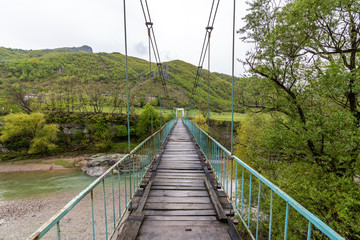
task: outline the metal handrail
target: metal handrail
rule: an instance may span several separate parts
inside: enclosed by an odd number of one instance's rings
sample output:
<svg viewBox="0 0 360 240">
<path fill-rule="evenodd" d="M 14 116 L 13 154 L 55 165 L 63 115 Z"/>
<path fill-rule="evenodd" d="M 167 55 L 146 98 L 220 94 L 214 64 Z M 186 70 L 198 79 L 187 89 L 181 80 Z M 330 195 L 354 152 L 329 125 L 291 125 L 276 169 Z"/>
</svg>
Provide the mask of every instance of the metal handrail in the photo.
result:
<svg viewBox="0 0 360 240">
<path fill-rule="evenodd" d="M 286 204 L 284 225 L 284 239 L 288 237 L 289 209 L 290 206 L 308 220 L 306 238 L 310 240 L 314 232 L 313 227 L 332 240 L 345 240 L 341 236 L 332 229 L 317 217 L 302 206 L 296 201 L 244 162 L 234 155 L 194 123 L 187 119 L 182 120 L 192 133 L 214 171 L 219 182 L 231 201 L 234 209 L 247 229 L 248 232 L 252 239 L 258 239 L 259 235 L 259 227 L 260 215 L 266 215 L 264 218 L 269 222 L 268 238 L 271 239 L 272 235 L 273 199 L 273 194 L 275 194 L 285 201 Z M 256 210 L 256 227 L 251 226 L 252 221 L 251 216 L 251 201 L 252 177 L 256 177 L 257 181 L 259 182 L 257 203 Z M 270 190 L 270 205 L 269 214 L 265 214 L 260 211 L 262 190 L 261 183 L 265 184 Z M 238 190 L 238 175 L 239 165 L 242 169 L 241 182 L 240 190 Z M 245 170 L 249 172 L 249 186 L 244 186 Z M 244 189 L 247 189 L 249 193 L 248 204 L 245 203 Z M 247 218 L 245 220 L 244 207 L 248 207 Z M 238 191 L 240 191 L 241 198 L 240 203 L 238 197 Z M 236 183 L 233 190 L 233 180 Z M 236 176 L 231 176 L 234 171 Z M 229 170 L 231 174 L 229 175 Z"/>
<path fill-rule="evenodd" d="M 111 239 L 114 235 L 126 212 L 138 187 L 148 168 L 151 164 L 156 154 L 160 149 L 167 136 L 175 124 L 177 120 L 171 120 L 155 133 L 144 140 L 128 154 L 123 157 L 111 167 L 103 174 L 94 181 L 85 189 L 76 196 L 44 224 L 31 235 L 27 239 L 29 240 L 42 238 L 46 233 L 56 225 L 57 227 L 57 238 L 61 240 L 60 222 L 66 214 L 70 212 L 81 200 L 90 194 L 91 198 L 92 228 L 93 239 L 95 239 L 95 229 L 93 192 L 96 187 L 101 183 L 103 187 L 105 220 L 106 235 L 106 239 Z M 112 194 L 113 222 L 113 232 L 108 235 L 107 211 L 105 181 L 106 177 L 111 176 Z M 115 213 L 115 203 L 114 180 L 114 171 L 119 170 L 118 177 L 118 200 L 119 204 L 118 208 L 119 212 L 117 216 Z M 126 164 L 126 161 L 129 161 L 130 165 L 127 170 L 125 165 L 124 167 L 123 175 L 125 190 L 125 194 L 121 200 L 120 189 L 120 166 Z M 121 209 L 122 199 L 125 203 L 125 208 Z"/>
</svg>

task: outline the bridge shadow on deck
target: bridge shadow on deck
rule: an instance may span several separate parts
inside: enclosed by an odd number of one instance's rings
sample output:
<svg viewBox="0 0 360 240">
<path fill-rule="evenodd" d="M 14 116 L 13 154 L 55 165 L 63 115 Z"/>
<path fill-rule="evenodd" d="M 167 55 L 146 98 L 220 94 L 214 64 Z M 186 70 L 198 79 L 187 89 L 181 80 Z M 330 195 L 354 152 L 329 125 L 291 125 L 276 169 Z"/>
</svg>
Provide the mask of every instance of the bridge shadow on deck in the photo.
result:
<svg viewBox="0 0 360 240">
<path fill-rule="evenodd" d="M 136 193 L 132 203 L 131 212 L 119 231 L 117 239 L 236 239 L 240 239 L 229 217 L 233 212 L 225 193 L 218 187 L 214 175 L 205 160 L 188 130 L 180 118 L 173 130 L 170 134 L 162 149 L 150 169 L 146 174 L 140 189 Z"/>
</svg>

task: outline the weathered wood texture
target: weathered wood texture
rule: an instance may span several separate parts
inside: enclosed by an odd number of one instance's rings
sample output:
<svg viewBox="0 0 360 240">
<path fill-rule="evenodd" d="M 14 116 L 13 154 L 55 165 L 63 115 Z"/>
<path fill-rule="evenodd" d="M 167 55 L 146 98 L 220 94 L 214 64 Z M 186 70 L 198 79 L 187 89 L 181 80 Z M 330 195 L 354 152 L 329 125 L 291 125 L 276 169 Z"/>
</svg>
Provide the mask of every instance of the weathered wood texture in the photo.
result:
<svg viewBox="0 0 360 240">
<path fill-rule="evenodd" d="M 233 212 L 224 192 L 220 189 L 216 189 L 216 180 L 211 170 L 204 162 L 191 136 L 188 132 L 181 119 L 176 125 L 169 138 L 161 155 L 161 159 L 154 164 L 153 169 L 146 174 L 141 186 L 147 190 L 138 190 L 133 200 L 133 211 L 138 214 L 140 211 L 144 216 L 139 230 L 139 221 L 136 221 L 134 227 L 138 235 L 134 238 L 133 232 L 130 238 L 122 238 L 125 239 L 234 239 L 233 229 L 229 230 L 229 224 L 225 221 L 229 215 Z M 142 197 L 146 194 L 146 198 Z"/>
</svg>

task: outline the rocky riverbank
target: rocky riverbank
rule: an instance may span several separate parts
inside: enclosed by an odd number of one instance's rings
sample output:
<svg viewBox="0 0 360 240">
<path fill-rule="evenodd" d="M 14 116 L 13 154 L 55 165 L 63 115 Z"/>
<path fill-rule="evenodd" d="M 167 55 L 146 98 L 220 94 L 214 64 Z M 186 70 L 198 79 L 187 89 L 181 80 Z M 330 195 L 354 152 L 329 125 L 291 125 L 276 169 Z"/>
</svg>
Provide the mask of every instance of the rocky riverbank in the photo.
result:
<svg viewBox="0 0 360 240">
<path fill-rule="evenodd" d="M 89 176 L 91 176 L 95 177 L 100 176 L 104 173 L 112 166 L 117 162 L 122 159 L 125 155 L 126 154 L 106 154 L 100 153 L 86 158 L 87 162 L 87 163 L 82 169 L 82 171 L 86 172 Z M 120 171 L 122 170 L 122 166 L 120 166 Z"/>
<path fill-rule="evenodd" d="M 25 160 L 13 162 L 8 162 L 0 164 L 0 172 L 16 172 L 39 171 L 48 171 L 65 170 L 71 168 L 80 168 L 90 176 L 96 177 L 101 175 L 114 164 L 122 158 L 126 154 L 116 154 L 101 153 L 93 155 L 85 155 L 76 157 L 66 158 L 55 158 L 37 159 Z M 122 166 L 120 166 L 120 171 L 122 171 Z"/>
<path fill-rule="evenodd" d="M 62 193 L 38 196 L 24 199 L 14 200 L 0 202 L 0 240 L 10 240 L 25 239 L 67 204 L 73 198 L 79 193 L 77 192 Z M 91 203 L 90 196 L 87 196 L 66 215 L 60 223 L 62 235 L 62 239 L 92 239 L 91 208 Z M 104 225 L 105 219 L 103 199 L 102 188 L 94 190 L 94 213 L 96 224 L 96 238 L 101 239 L 105 239 L 105 229 Z M 56 226 L 46 234 L 44 239 L 56 239 Z M 107 201 L 110 204 L 112 203 L 112 194 L 109 188 L 106 195 Z M 112 226 L 112 215 L 108 209 L 107 215 L 108 221 L 108 226 Z M 116 200 L 115 209 L 117 213 L 118 200 Z M 121 188 L 121 195 L 125 191 Z M 122 209 L 124 209 L 124 203 L 122 203 Z M 109 204 L 108 208 L 111 209 Z"/>
<path fill-rule="evenodd" d="M 6 162 L 0 164 L 0 172 L 16 172 L 39 171 L 62 170 L 68 169 L 74 167 L 80 167 L 85 166 L 87 162 L 86 159 L 89 156 L 87 155 L 82 156 L 65 158 L 51 158 L 37 159 L 25 160 L 13 162 Z"/>
</svg>

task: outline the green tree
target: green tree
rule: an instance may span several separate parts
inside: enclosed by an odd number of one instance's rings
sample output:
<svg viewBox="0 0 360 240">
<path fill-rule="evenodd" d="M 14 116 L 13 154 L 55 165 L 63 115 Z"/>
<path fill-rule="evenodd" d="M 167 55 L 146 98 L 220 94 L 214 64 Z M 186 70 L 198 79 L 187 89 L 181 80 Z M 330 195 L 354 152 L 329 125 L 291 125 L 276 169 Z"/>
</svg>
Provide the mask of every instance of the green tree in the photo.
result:
<svg viewBox="0 0 360 240">
<path fill-rule="evenodd" d="M 208 133 L 209 131 L 209 126 L 207 124 L 207 120 L 201 113 L 200 118 L 200 128 L 206 132 Z M 199 125 L 199 115 L 196 115 L 194 119 L 192 120 L 198 127 Z"/>
<path fill-rule="evenodd" d="M 20 113 L 18 114 L 10 114 L 4 117 L 4 127 L 1 133 L 0 140 L 2 142 L 7 143 L 21 140 L 25 140 L 24 146 L 28 148 L 28 154 L 44 153 L 48 151 L 56 150 L 56 146 L 54 143 L 57 138 L 57 133 L 59 130 L 57 126 L 53 124 L 45 124 L 44 114 L 40 113 L 33 113 L 29 115 L 27 114 Z"/>
<path fill-rule="evenodd" d="M 354 180 L 359 176 L 360 132 L 359 79 L 360 27 L 360 2 L 353 0 L 327 0 L 323 1 L 311 0 L 293 0 L 284 2 L 273 0 L 255 0 L 250 3 L 250 13 L 245 17 L 246 25 L 241 31 L 244 40 L 253 42 L 255 47 L 248 55 L 244 62 L 251 73 L 247 83 L 239 88 L 243 104 L 251 110 L 267 113 L 272 119 L 262 128 L 262 132 L 255 136 L 256 140 L 239 139 L 240 144 L 247 145 L 246 149 L 258 164 L 258 167 L 282 187 L 289 190 L 292 195 L 342 235 L 349 239 L 360 239 L 360 228 L 354 227 L 360 219 L 359 211 L 347 211 L 339 209 L 360 209 L 360 196 L 352 193 L 359 191 L 359 185 Z M 341 191 L 339 200 L 337 194 L 331 195 L 335 187 Z M 299 169 L 308 171 L 300 176 L 293 173 Z M 290 170 L 281 172 L 279 167 Z M 292 182 L 291 186 L 285 182 Z"/>
<path fill-rule="evenodd" d="M 24 112 L 29 113 L 33 112 L 33 110 L 31 106 L 31 100 L 30 98 L 26 98 L 26 95 L 27 93 L 23 86 L 18 85 L 20 84 L 14 83 L 16 84 L 9 85 L 6 90 L 8 94 L 9 98 L 8 98 L 10 103 L 13 104 L 18 105 Z"/>
<path fill-rule="evenodd" d="M 148 103 L 144 106 L 143 110 L 144 109 L 139 117 L 138 124 L 137 122 L 136 129 L 136 135 L 140 138 L 142 139 L 147 137 L 152 134 L 152 125 L 154 131 L 160 126 L 159 113 Z"/>
</svg>

